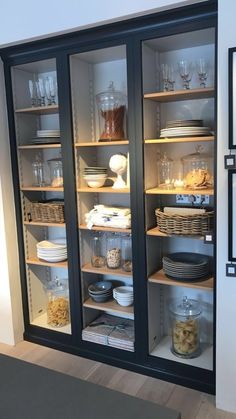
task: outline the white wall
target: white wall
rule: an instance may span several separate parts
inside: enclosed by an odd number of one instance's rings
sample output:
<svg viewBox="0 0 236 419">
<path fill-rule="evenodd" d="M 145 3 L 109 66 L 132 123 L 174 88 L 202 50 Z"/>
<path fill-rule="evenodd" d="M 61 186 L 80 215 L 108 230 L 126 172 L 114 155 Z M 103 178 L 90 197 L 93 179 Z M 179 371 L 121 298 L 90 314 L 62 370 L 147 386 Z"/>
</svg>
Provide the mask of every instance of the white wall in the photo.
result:
<svg viewBox="0 0 236 419">
<path fill-rule="evenodd" d="M 13 344 L 22 339 L 23 327 L 22 310 L 18 260 L 17 242 L 15 218 L 11 169 L 8 132 L 4 82 L 3 75 L 3 66 L 0 60 L 0 90 L 2 93 L 0 96 L 0 142 L 1 146 L 0 159 L 0 253 L 1 251 L 0 265 L 0 341 L 9 344 Z"/>
<path fill-rule="evenodd" d="M 160 10 L 164 8 L 173 7 L 200 2 L 201 0 L 123 0 L 116 1 L 108 0 L 91 0 L 86 2 L 83 0 L 42 0 L 38 3 L 28 0 L 14 1 L 14 6 L 13 5 L 11 1 L 5 1 L 1 0 L 1 18 L 0 45 L 24 40 L 30 38 L 36 38 L 66 31 L 73 30 L 86 26 L 101 24 L 100 22 L 123 19 L 130 15 L 135 15 L 144 14 Z M 14 14 L 12 10 L 14 8 Z"/>
<path fill-rule="evenodd" d="M 236 28 L 235 24 L 236 4 L 233 0 L 218 0 L 219 19 L 218 36 L 218 192 L 218 213 L 217 217 L 218 221 L 218 250 L 217 277 L 218 281 L 217 290 L 217 354 L 216 360 L 217 372 L 216 380 L 217 386 L 217 406 L 222 409 L 236 412 L 236 362 L 235 358 L 236 350 L 236 329 L 235 325 L 236 313 L 236 278 L 225 277 L 225 266 L 228 256 L 228 237 L 227 224 L 228 220 L 226 203 L 228 198 L 227 189 L 227 172 L 224 168 L 224 154 L 228 154 L 228 47 L 236 47 Z"/>
</svg>

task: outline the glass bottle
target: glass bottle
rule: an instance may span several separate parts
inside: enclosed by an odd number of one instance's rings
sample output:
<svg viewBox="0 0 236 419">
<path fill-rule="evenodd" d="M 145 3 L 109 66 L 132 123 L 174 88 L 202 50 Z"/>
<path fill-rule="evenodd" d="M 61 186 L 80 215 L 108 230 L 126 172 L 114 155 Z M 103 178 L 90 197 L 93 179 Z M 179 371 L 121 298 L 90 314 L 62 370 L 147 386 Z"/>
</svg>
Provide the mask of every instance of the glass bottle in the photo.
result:
<svg viewBox="0 0 236 419">
<path fill-rule="evenodd" d="M 169 308 L 171 317 L 172 341 L 172 346 L 171 351 L 177 356 L 184 358 L 194 358 L 200 355 L 201 352 L 200 347 L 200 332 L 199 323 L 201 312 L 200 303 L 196 300 L 190 299 L 186 296 L 184 296 L 183 299 L 175 301 L 171 304 Z"/>
<path fill-rule="evenodd" d="M 96 268 L 104 267 L 106 263 L 106 259 L 104 255 L 105 254 L 103 243 L 103 234 L 98 232 L 91 237 L 91 246 L 90 244 L 91 252 L 91 265 Z"/>
<path fill-rule="evenodd" d="M 131 272 L 132 270 L 132 249 L 131 234 L 127 234 L 129 235 L 122 236 L 122 270 L 126 271 L 127 272 Z"/>
<path fill-rule="evenodd" d="M 107 267 L 111 269 L 117 269 L 121 267 L 121 238 L 119 234 L 117 233 L 113 233 L 107 237 L 107 251 L 106 255 Z"/>
<path fill-rule="evenodd" d="M 46 182 L 45 181 L 45 165 L 43 161 L 42 160 L 40 155 L 36 155 L 35 161 L 32 163 L 33 181 L 33 186 L 45 186 Z"/>
</svg>

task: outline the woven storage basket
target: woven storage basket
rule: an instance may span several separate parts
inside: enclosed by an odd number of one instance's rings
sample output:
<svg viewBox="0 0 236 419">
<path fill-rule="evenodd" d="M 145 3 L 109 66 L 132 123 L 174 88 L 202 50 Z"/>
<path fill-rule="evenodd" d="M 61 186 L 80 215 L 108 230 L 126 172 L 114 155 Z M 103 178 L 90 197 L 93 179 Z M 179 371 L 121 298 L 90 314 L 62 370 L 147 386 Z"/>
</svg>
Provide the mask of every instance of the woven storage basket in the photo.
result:
<svg viewBox="0 0 236 419">
<path fill-rule="evenodd" d="M 62 201 L 47 201 L 43 202 L 30 202 L 27 208 L 27 216 L 29 221 L 34 221 L 48 223 L 64 223 L 65 221 L 64 210 L 64 202 Z"/>
<path fill-rule="evenodd" d="M 191 215 L 171 215 L 164 213 L 161 209 L 157 208 L 155 212 L 158 227 L 161 232 L 171 235 L 203 235 L 211 230 L 213 226 L 213 221 L 214 211 L 207 211 L 203 214 Z"/>
</svg>

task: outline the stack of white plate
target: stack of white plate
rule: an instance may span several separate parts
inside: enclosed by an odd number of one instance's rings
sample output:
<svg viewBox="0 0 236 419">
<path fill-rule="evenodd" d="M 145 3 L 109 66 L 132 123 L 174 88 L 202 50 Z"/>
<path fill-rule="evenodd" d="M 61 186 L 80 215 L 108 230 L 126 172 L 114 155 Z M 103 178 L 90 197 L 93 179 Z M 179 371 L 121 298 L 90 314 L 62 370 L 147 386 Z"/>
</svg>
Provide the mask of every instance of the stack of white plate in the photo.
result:
<svg viewBox="0 0 236 419">
<path fill-rule="evenodd" d="M 60 135 L 60 130 L 37 130 L 36 134 L 38 138 L 39 137 L 44 137 L 42 138 L 49 137 L 59 137 Z"/>
<path fill-rule="evenodd" d="M 133 304 L 133 287 L 129 286 L 119 286 L 121 287 L 114 288 L 113 291 L 113 297 L 117 302 L 119 305 L 124 306 L 129 306 Z"/>
<path fill-rule="evenodd" d="M 182 252 L 180 253 L 174 253 L 163 257 L 163 270 L 166 275 L 171 278 L 182 281 L 191 281 L 202 280 L 208 277 L 210 272 L 209 261 L 209 257 L 205 255 L 194 253 Z"/>
<path fill-rule="evenodd" d="M 166 126 L 166 128 L 161 129 L 160 138 L 176 137 L 195 136 L 199 136 L 210 135 L 211 131 L 209 127 L 204 127 L 203 124 L 203 120 L 191 119 L 189 120 L 177 120 L 167 121 Z"/>
<path fill-rule="evenodd" d="M 107 178 L 107 168 L 105 167 L 85 167 L 83 173 L 83 177 L 90 188 L 91 187 L 101 187 L 104 185 Z"/>
<path fill-rule="evenodd" d="M 49 240 L 45 240 L 40 242 L 36 244 L 37 250 L 37 257 L 40 259 L 50 262 L 57 262 L 62 261 L 67 259 L 67 248 L 66 239 L 64 238 L 57 238 L 59 239 Z"/>
</svg>

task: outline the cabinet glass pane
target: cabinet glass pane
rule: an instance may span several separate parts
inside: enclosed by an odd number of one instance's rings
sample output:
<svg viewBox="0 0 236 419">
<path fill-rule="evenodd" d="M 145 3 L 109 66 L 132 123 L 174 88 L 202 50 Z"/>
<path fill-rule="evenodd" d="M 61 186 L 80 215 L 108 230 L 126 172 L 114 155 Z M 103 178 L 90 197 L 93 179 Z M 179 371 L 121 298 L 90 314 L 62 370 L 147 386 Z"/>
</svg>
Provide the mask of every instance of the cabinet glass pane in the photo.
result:
<svg viewBox="0 0 236 419">
<path fill-rule="evenodd" d="M 214 137 L 216 126 L 214 119 L 215 115 L 214 90 L 214 54 L 215 50 L 213 29 L 205 29 L 197 31 L 144 41 L 142 47 L 143 73 L 143 113 L 144 127 L 143 138 L 144 142 L 146 209 L 146 235 L 149 336 L 149 354 L 155 356 L 211 370 L 213 369 L 213 328 L 214 250 L 212 244 L 205 244 L 204 235 L 213 229 L 214 209 Z M 198 331 L 198 317 L 175 315 L 170 316 L 170 304 L 186 297 L 199 302 L 201 312 Z M 180 263 L 173 261 L 174 255 L 180 259 Z M 196 350 L 200 339 L 200 351 Z M 198 257 L 202 257 L 203 262 L 199 262 Z M 193 260 L 189 261 L 190 255 Z"/>
<path fill-rule="evenodd" d="M 24 246 L 27 280 L 28 301 L 30 324 L 65 333 L 71 333 L 68 283 L 66 235 L 64 213 L 63 172 L 60 137 L 59 107 L 57 89 L 56 59 L 51 59 L 16 66 L 12 68 L 12 77 L 14 101 L 16 136 L 18 155 L 19 179 L 20 184 L 24 239 Z"/>
<path fill-rule="evenodd" d="M 82 339 L 130 351 L 134 351 L 134 326 L 132 264 L 132 245 L 130 205 L 129 140 L 127 125 L 128 115 L 126 46 L 117 46 L 108 48 L 79 53 L 70 57 L 72 99 L 77 193 L 80 249 L 82 302 L 83 310 L 83 324 Z M 105 326 L 90 327 L 91 323 L 106 322 Z M 113 291 L 120 286 L 127 287 L 120 290 Z"/>
</svg>

